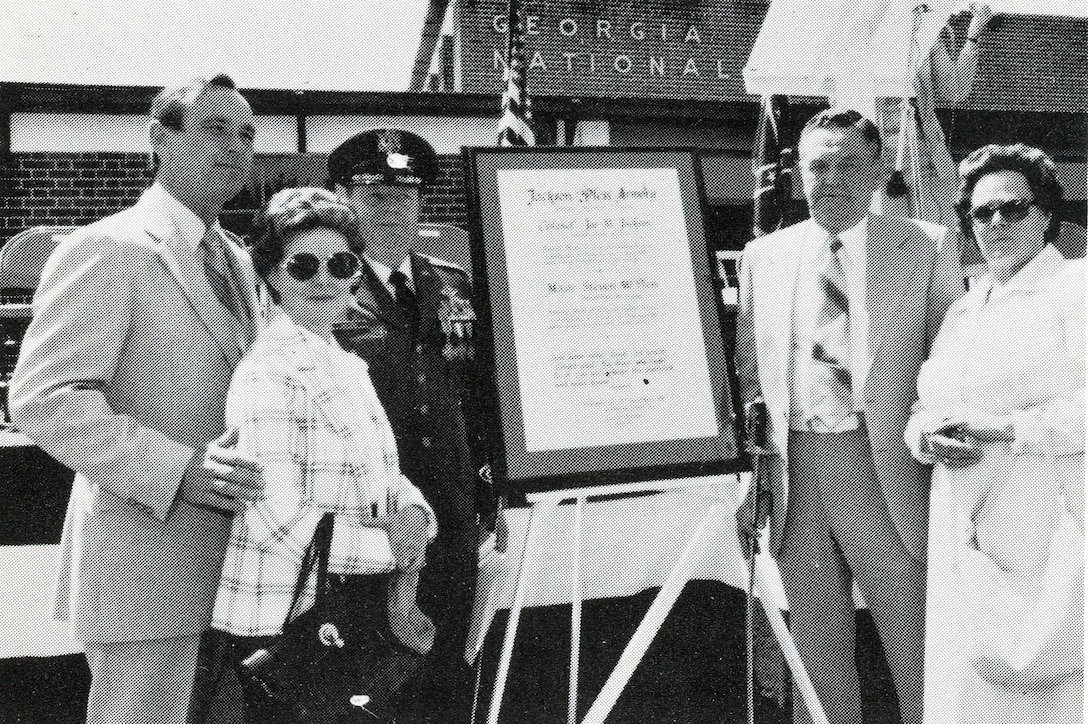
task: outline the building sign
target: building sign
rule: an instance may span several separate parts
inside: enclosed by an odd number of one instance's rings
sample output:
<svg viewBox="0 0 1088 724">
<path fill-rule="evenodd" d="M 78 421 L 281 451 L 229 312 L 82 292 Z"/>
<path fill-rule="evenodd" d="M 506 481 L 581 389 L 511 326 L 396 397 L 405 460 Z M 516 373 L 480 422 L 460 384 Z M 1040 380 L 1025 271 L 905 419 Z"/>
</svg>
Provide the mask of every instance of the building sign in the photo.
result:
<svg viewBox="0 0 1088 724">
<path fill-rule="evenodd" d="M 606 97 L 626 97 L 736 101 L 752 99 L 744 92 L 741 71 L 750 52 L 768 3 L 715 0 L 680 2 L 673 0 L 605 0 L 601 2 L 555 0 L 526 3 L 526 54 L 530 94 Z M 494 93 L 501 89 L 506 47 L 506 2 L 499 0 L 479 0 L 458 3 L 458 22 L 461 86 L 463 92 Z"/>
</svg>

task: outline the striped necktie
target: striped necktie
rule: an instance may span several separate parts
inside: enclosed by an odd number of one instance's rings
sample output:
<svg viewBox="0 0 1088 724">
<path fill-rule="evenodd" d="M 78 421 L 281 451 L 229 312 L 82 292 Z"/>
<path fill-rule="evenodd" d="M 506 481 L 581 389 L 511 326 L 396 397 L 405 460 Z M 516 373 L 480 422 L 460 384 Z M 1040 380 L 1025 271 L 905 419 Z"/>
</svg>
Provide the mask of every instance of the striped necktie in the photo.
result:
<svg viewBox="0 0 1088 724">
<path fill-rule="evenodd" d="M 235 283 L 232 281 L 233 273 L 228 263 L 223 245 L 224 241 L 214 227 L 209 227 L 201 240 L 199 247 L 205 270 L 211 289 L 224 308 L 239 321 L 249 320 L 245 305 L 241 303 Z"/>
<path fill-rule="evenodd" d="M 840 254 L 842 243 L 837 237 L 830 237 L 823 255 L 817 282 L 822 298 L 813 333 L 812 395 L 811 404 L 812 426 L 814 430 L 835 431 L 853 412 L 849 324 L 849 299 L 845 272 Z"/>
</svg>

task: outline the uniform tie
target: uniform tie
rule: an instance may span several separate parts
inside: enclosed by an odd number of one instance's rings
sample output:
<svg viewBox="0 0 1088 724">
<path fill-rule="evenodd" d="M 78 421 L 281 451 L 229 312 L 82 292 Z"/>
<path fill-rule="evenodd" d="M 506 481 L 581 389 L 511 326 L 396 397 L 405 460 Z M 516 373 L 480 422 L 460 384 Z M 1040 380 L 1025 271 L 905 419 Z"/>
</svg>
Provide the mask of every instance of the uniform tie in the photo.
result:
<svg viewBox="0 0 1088 724">
<path fill-rule="evenodd" d="M 418 331 L 420 320 L 420 314 L 416 295 L 409 285 L 407 275 L 398 270 L 390 273 L 389 280 L 395 291 L 395 300 L 410 322 L 413 334 Z"/>
<path fill-rule="evenodd" d="M 248 319 L 244 306 L 240 300 L 235 285 L 232 281 L 232 272 L 226 258 L 223 240 L 214 227 L 209 227 L 203 237 L 199 246 L 205 270 L 211 289 L 224 308 L 239 321 L 244 321 Z"/>
<path fill-rule="evenodd" d="M 833 431 L 847 418 L 853 414 L 852 382 L 849 328 L 849 301 L 845 271 L 839 253 L 843 243 L 836 237 L 831 237 L 825 251 L 817 281 L 823 298 L 813 331 L 813 353 L 812 420 L 814 429 Z"/>
</svg>

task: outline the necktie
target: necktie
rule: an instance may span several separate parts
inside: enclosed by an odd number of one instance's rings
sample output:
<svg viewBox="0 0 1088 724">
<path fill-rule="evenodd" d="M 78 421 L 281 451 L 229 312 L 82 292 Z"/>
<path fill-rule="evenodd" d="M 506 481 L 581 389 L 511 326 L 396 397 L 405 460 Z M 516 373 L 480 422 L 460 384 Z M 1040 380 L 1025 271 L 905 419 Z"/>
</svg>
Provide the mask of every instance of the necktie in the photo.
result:
<svg viewBox="0 0 1088 724">
<path fill-rule="evenodd" d="M 240 301 L 235 285 L 232 281 L 232 273 L 228 264 L 222 238 L 213 227 L 209 227 L 199 246 L 205 270 L 211 289 L 224 308 L 239 321 L 243 321 L 247 319 L 244 306 Z"/>
<path fill-rule="evenodd" d="M 833 236 L 824 251 L 817 281 L 822 298 L 813 333 L 813 376 L 811 412 L 815 429 L 834 431 L 853 411 L 849 325 L 849 300 L 845 272 L 839 252 L 843 243 Z"/>
<path fill-rule="evenodd" d="M 408 277 L 400 270 L 391 272 L 389 279 L 395 291 L 395 300 L 408 319 L 414 335 L 418 331 L 420 319 L 419 307 L 415 293 L 408 284 Z"/>
</svg>

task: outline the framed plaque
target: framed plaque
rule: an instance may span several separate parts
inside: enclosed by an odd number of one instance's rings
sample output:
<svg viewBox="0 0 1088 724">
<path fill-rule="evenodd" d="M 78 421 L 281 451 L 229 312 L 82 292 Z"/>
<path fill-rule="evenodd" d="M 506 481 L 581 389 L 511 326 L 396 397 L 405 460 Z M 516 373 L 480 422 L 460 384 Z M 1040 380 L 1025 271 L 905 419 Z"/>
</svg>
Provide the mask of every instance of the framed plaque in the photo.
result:
<svg viewBox="0 0 1088 724">
<path fill-rule="evenodd" d="M 547 148 L 468 148 L 464 152 L 473 225 L 472 254 L 480 311 L 481 355 L 490 369 L 492 415 L 501 454 L 494 471 L 513 493 L 723 472 L 736 456 L 727 368 L 720 331 L 720 299 L 711 276 L 711 254 L 705 240 L 700 168 L 693 151 L 672 149 L 551 147 Z"/>
</svg>

